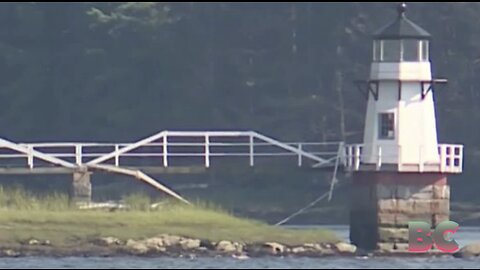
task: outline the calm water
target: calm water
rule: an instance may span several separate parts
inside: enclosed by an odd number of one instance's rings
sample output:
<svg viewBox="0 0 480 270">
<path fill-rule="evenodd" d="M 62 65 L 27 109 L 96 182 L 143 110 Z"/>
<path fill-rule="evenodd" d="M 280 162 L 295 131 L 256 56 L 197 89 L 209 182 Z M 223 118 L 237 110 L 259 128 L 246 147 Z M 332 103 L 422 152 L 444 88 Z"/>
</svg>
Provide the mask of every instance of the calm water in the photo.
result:
<svg viewBox="0 0 480 270">
<path fill-rule="evenodd" d="M 338 257 L 324 258 L 255 258 L 244 260 L 225 258 L 143 258 L 132 257 L 112 258 L 44 258 L 40 257 L 18 258 L 10 258 L 0 259 L 0 268 L 480 268 L 480 258 L 470 259 L 458 259 L 448 256 L 449 257 L 429 258 L 399 258 L 387 257 L 371 258 L 342 258 Z M 480 241 L 480 227 L 460 227 L 459 231 L 455 235 L 455 239 L 459 242 L 461 246 L 476 241 Z M 348 240 L 348 226 L 324 226 L 337 232 L 338 235 Z"/>
</svg>

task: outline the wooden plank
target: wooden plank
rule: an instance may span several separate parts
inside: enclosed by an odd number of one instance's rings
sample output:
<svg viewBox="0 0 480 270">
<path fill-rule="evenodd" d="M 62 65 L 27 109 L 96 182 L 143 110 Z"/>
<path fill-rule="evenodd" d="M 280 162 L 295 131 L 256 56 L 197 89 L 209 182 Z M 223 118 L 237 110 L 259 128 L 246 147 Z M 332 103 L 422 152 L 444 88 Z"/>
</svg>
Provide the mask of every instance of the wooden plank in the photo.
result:
<svg viewBox="0 0 480 270">
<path fill-rule="evenodd" d="M 74 172 L 74 169 L 65 168 L 57 167 L 51 167 L 35 168 L 31 169 L 26 167 L 24 168 L 0 168 L 0 175 L 24 175 L 45 174 L 70 174 Z"/>
</svg>

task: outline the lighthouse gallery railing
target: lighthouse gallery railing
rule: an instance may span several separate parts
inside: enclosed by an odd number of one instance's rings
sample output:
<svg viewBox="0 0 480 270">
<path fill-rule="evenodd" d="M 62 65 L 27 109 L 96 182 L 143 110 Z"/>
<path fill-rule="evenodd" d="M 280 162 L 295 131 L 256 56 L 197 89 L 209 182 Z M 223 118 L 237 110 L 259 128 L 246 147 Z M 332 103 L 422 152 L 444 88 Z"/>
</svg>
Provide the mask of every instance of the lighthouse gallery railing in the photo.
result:
<svg viewBox="0 0 480 270">
<path fill-rule="evenodd" d="M 402 163 L 401 158 L 397 155 L 393 157 L 384 154 L 381 146 L 376 147 L 376 152 L 367 157 L 363 152 L 364 144 L 351 144 L 345 146 L 343 162 L 346 169 L 350 171 L 373 170 L 371 169 L 380 170 L 387 169 L 401 171 L 435 172 L 448 173 L 461 173 L 463 168 L 463 145 L 457 144 L 438 144 L 438 153 L 440 162 L 435 164 L 430 163 L 422 159 L 422 155 L 419 155 L 418 162 L 410 163 Z M 398 162 L 391 164 L 384 162 L 385 158 L 390 159 L 395 158 Z M 365 162 L 365 160 L 375 160 L 375 163 Z M 398 146 L 398 153 L 401 153 L 401 146 Z"/>
</svg>

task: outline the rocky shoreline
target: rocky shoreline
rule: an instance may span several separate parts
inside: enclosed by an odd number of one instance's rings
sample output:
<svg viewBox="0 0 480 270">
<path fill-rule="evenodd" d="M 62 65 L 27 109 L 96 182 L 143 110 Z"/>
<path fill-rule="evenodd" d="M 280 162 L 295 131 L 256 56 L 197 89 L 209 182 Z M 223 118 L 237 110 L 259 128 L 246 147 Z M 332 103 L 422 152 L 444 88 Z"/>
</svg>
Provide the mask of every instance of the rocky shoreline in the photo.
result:
<svg viewBox="0 0 480 270">
<path fill-rule="evenodd" d="M 74 246 L 54 246 L 47 240 L 42 241 L 33 239 L 21 243 L 6 245 L 0 245 L 0 257 L 19 257 L 36 256 L 59 257 L 104 257 L 129 256 L 191 258 L 202 257 L 232 257 L 238 259 L 246 259 L 256 257 L 272 256 L 283 257 L 316 257 L 339 256 L 449 256 L 453 254 L 434 253 L 414 254 L 398 250 L 381 250 L 371 253 L 367 253 L 359 250 L 353 245 L 344 242 L 332 243 L 306 243 L 302 245 L 290 246 L 275 242 L 257 243 L 243 243 L 225 240 L 216 242 L 166 234 L 162 234 L 157 236 L 145 239 L 137 240 L 130 239 L 125 241 L 112 237 L 102 237 Z M 467 246 L 453 255 L 457 257 L 471 257 L 480 256 L 480 242 Z"/>
<path fill-rule="evenodd" d="M 341 242 L 337 243 L 308 243 L 296 246 L 289 246 L 274 242 L 258 243 L 243 243 L 225 240 L 216 242 L 166 234 L 162 234 L 155 237 L 139 240 L 130 239 L 125 241 L 112 237 L 106 237 L 98 238 L 76 246 L 62 247 L 51 245 L 48 240 L 43 241 L 32 239 L 25 242 L 11 245 L 0 245 L 0 257 L 50 256 L 56 257 L 75 256 L 95 256 L 99 257 L 120 256 L 146 256 L 159 257 L 163 256 L 170 257 L 214 257 L 218 256 L 227 257 L 232 257 L 240 259 L 252 257 L 271 256 L 300 256 L 319 257 L 339 255 L 346 256 L 354 256 L 356 251 L 356 247 L 350 244 Z"/>
</svg>

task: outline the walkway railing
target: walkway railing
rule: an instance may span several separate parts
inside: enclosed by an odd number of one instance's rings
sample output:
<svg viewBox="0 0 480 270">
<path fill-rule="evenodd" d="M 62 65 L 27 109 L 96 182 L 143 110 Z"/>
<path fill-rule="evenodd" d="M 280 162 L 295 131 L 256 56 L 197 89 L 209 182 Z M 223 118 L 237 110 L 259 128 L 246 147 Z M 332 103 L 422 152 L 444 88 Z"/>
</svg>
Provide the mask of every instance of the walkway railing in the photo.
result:
<svg viewBox="0 0 480 270">
<path fill-rule="evenodd" d="M 354 171 L 362 170 L 366 168 L 371 171 L 371 166 L 374 166 L 376 170 L 380 170 L 386 167 L 396 166 L 394 169 L 398 171 L 417 171 L 419 172 L 430 171 L 446 173 L 461 173 L 463 168 L 463 145 L 455 144 L 438 144 L 439 163 L 433 164 L 422 158 L 422 150 L 420 147 L 418 153 L 420 153 L 417 161 L 408 163 L 404 162 L 399 154 L 393 155 L 395 156 L 385 154 L 381 146 L 375 147 L 376 150 L 367 157 L 364 151 L 364 144 L 352 144 L 345 147 L 342 160 L 347 170 Z M 396 153 L 401 153 L 401 148 L 399 145 Z M 385 160 L 393 160 L 397 161 L 393 163 L 389 162 L 385 162 Z M 373 159 L 375 162 L 371 162 Z"/>
<path fill-rule="evenodd" d="M 155 166 L 168 167 L 175 166 L 174 161 L 189 158 L 191 165 L 198 165 L 209 168 L 213 160 L 223 160 L 231 158 L 242 158 L 251 166 L 255 166 L 256 160 L 268 158 L 272 159 L 281 157 L 288 158 L 290 163 L 294 162 L 299 167 L 305 166 L 324 167 L 335 166 L 343 145 L 341 142 L 329 142 L 325 143 L 309 142 L 282 142 L 252 131 L 209 131 L 205 132 L 189 131 L 163 131 L 133 143 L 36 143 L 18 144 L 16 149 L 7 148 L 11 151 L 0 151 L 0 162 L 7 161 L 17 166 L 24 163 L 31 169 L 46 166 L 53 164 L 71 168 L 91 165 L 106 164 L 118 167 Z M 0 150 L 5 146 L 0 143 Z M 46 159 L 40 157 L 48 157 L 52 159 Z"/>
<path fill-rule="evenodd" d="M 134 177 L 179 200 L 185 203 L 190 203 L 168 187 L 149 176 L 139 169 L 146 166 L 167 167 L 171 166 L 172 159 L 184 158 L 195 159 L 201 159 L 201 165 L 207 168 L 211 166 L 211 159 L 233 157 L 248 158 L 248 164 L 253 167 L 257 159 L 267 157 L 271 159 L 275 157 L 293 157 L 299 167 L 307 163 L 313 167 L 334 167 L 334 172 L 331 184 L 331 191 L 335 183 L 338 166 L 344 143 L 337 142 L 329 143 L 285 143 L 252 131 L 239 132 L 231 131 L 224 132 L 218 131 L 197 132 L 185 131 L 180 132 L 172 131 L 163 131 L 133 143 L 33 143 L 19 144 L 0 138 L 0 172 L 5 173 L 12 173 L 11 167 L 20 167 L 21 171 L 38 172 L 37 168 L 43 169 L 47 167 L 55 166 L 65 169 L 69 172 L 78 171 L 99 170 Z M 188 164 L 194 166 L 199 164 Z"/>
</svg>

